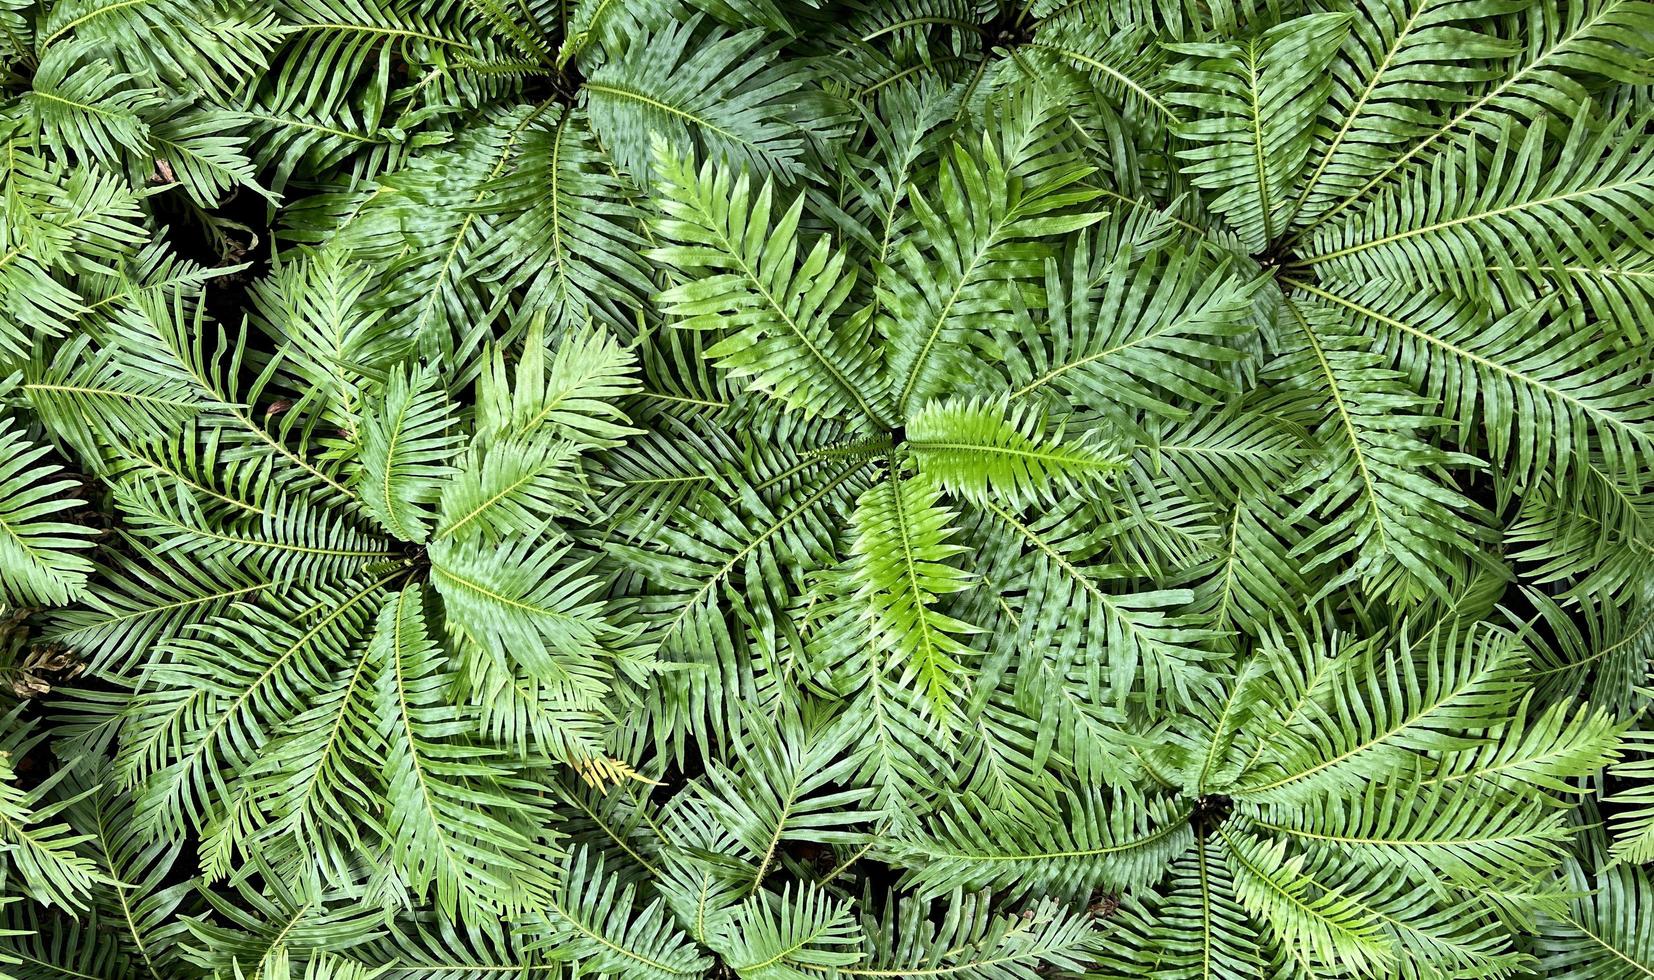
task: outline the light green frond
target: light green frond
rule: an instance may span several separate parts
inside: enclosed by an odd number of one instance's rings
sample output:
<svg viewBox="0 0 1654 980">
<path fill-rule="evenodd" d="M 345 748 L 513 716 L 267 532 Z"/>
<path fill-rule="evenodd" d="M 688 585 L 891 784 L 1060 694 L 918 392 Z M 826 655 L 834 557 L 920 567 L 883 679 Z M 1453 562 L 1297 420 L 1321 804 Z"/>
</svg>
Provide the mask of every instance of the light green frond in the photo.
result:
<svg viewBox="0 0 1654 980">
<path fill-rule="evenodd" d="M 1473 786 L 1485 793 L 1493 789 L 1520 792 L 1533 787 L 1560 793 L 1580 793 L 1584 782 L 1615 760 L 1625 725 L 1606 712 L 1584 704 L 1571 711 L 1569 702 L 1559 702 L 1537 712 L 1524 700 L 1511 719 L 1492 732 L 1488 742 L 1447 755 L 1425 781 L 1430 785 L 1450 787 Z"/>
<path fill-rule="evenodd" d="M 874 788 L 873 805 L 883 813 L 888 827 L 908 827 L 916 823 L 919 808 L 928 806 L 927 795 L 937 773 L 946 769 L 944 748 L 949 744 L 945 721 L 937 718 L 923 694 L 906 686 L 900 672 L 888 668 L 883 657 L 865 641 L 866 629 L 854 628 L 844 638 L 824 629 L 821 642 L 835 642 L 859 654 L 845 669 L 845 687 L 850 688 L 849 705 L 840 722 L 859 733 L 853 747 L 860 764 L 854 775 L 855 784 Z"/>
<path fill-rule="evenodd" d="M 1398 957 L 1377 916 L 1361 903 L 1331 890 L 1324 890 L 1303 874 L 1303 857 L 1288 857 L 1284 842 L 1273 842 L 1239 833 L 1220 831 L 1237 901 L 1251 914 L 1266 922 L 1288 949 L 1297 951 L 1322 969 L 1336 964 L 1368 974 L 1393 967 Z"/>
<path fill-rule="evenodd" d="M 1466 282 L 1475 283 L 1473 276 L 1482 280 L 1480 286 L 1497 312 L 1537 305 L 1553 288 L 1577 299 L 1589 320 L 1611 327 L 1627 345 L 1647 342 L 1646 325 L 1654 316 L 1649 309 L 1654 296 L 1654 257 L 1639 249 L 1621 251 L 1606 260 L 1588 265 L 1562 265 L 1548 264 L 1508 266 L 1490 262 L 1479 271 L 1467 271 Z"/>
<path fill-rule="evenodd" d="M 251 971 L 236 980 L 291 980 L 279 972 L 273 977 L 261 972 L 262 965 L 308 959 L 313 953 L 348 950 L 373 939 L 384 918 L 382 910 L 350 899 L 362 886 L 359 874 L 300 890 L 282 883 L 267 865 L 254 859 L 249 868 L 278 880 L 256 889 L 246 878 L 237 879 L 228 888 L 200 893 L 205 902 L 200 914 L 183 918 L 178 944 L 183 958 L 216 978 L 228 978 L 237 964 L 245 964 Z"/>
<path fill-rule="evenodd" d="M 187 383 L 167 375 L 142 371 L 120 348 L 94 347 L 84 335 L 64 345 L 50 363 L 34 363 L 25 369 L 22 393 L 35 413 L 81 456 L 97 462 L 106 455 L 103 445 L 141 445 L 154 438 L 159 430 L 184 428 L 203 408 Z"/>
<path fill-rule="evenodd" d="M 414 345 L 426 357 L 442 356 L 455 372 L 454 388 L 476 376 L 498 309 L 485 280 L 498 266 L 490 243 L 497 243 L 497 229 L 517 216 L 528 202 L 519 196 L 507 196 L 502 180 L 523 155 L 525 141 L 541 114 L 531 105 L 517 105 L 508 110 L 482 114 L 444 146 L 433 147 L 385 177 L 359 200 L 349 201 L 343 220 L 325 220 L 313 235 L 320 242 L 357 239 L 361 258 L 375 261 L 381 271 L 372 305 L 386 310 L 382 330 Z M 316 147 L 326 146 L 329 136 L 317 140 Z"/>
<path fill-rule="evenodd" d="M 1443 896 L 1436 881 L 1420 882 L 1396 875 L 1384 867 L 1344 868 L 1334 859 L 1314 859 L 1303 865 L 1302 872 L 1312 894 L 1347 897 L 1359 912 L 1378 922 L 1397 957 L 1395 968 L 1400 976 L 1442 976 L 1505 977 L 1515 975 L 1532 964 L 1531 958 L 1514 948 L 1489 907 L 1494 885 L 1484 883 L 1469 897 L 1461 890 Z M 1304 967 L 1310 958 L 1305 950 L 1288 946 L 1281 951 Z M 1511 886 L 1513 891 L 1532 886 L 1531 879 Z"/>
<path fill-rule="evenodd" d="M 0 921 L 0 961 L 12 977 L 53 979 L 63 977 L 145 976 L 141 973 L 133 973 L 134 965 L 102 918 L 93 913 L 81 921 L 64 917 L 51 922 L 49 935 L 40 933 L 31 908 L 25 905 L 23 897 L 13 897 L 8 902 L 7 914 Z"/>
<path fill-rule="evenodd" d="M 1051 432 L 1037 411 L 986 399 L 933 400 L 920 408 L 908 421 L 903 446 L 914 459 L 920 473 L 938 482 L 946 490 L 971 502 L 1003 501 L 1019 509 L 1037 501 L 1051 501 L 1060 496 L 1096 494 L 1107 478 L 1125 467 L 1113 450 L 1084 434 L 1066 438 L 1061 426 Z"/>
<path fill-rule="evenodd" d="M 626 39 L 645 32 L 648 28 L 666 19 L 671 10 L 670 4 L 653 0 L 642 2 L 625 2 L 621 0 L 576 0 L 568 14 L 564 40 L 556 56 L 557 65 L 560 69 L 572 60 L 596 49 L 617 50 L 623 48 Z"/>
<path fill-rule="evenodd" d="M 1136 110 L 1146 117 L 1150 126 L 1177 122 L 1177 111 L 1169 104 L 1167 86 L 1170 81 L 1162 71 L 1163 54 L 1155 50 L 1149 39 L 1152 35 L 1141 24 L 1115 32 L 1097 31 L 1094 22 L 1081 16 L 1068 19 L 1053 17 L 1042 22 L 1027 50 L 1076 72 L 1098 90 L 1110 94 L 1131 110 Z"/>
<path fill-rule="evenodd" d="M 230 109 L 247 136 L 250 155 L 261 170 L 272 173 L 270 188 L 281 193 L 290 179 L 344 165 L 361 180 L 395 167 L 414 143 L 383 110 L 410 94 L 394 91 L 390 75 L 381 67 L 396 57 L 421 74 L 431 72 L 417 94 L 434 101 L 446 96 L 459 103 L 462 92 L 441 83 L 468 51 L 485 46 L 464 36 L 477 22 L 470 17 L 438 16 L 430 4 L 376 0 L 288 0 L 280 6 L 283 44 L 267 69 Z"/>
<path fill-rule="evenodd" d="M 970 575 L 949 560 L 966 550 L 954 541 L 956 514 L 942 506 L 940 486 L 930 476 L 902 474 L 892 460 L 887 478 L 861 494 L 852 519 L 854 530 L 849 580 L 878 650 L 900 674 L 904 686 L 911 685 L 923 693 L 930 710 L 940 719 L 950 718 L 960 710 L 957 700 L 973 651 L 962 638 L 979 631 L 974 627 L 937 609 L 940 600 L 971 587 Z"/>
<path fill-rule="evenodd" d="M 409 980 L 496 980 L 500 976 L 517 972 L 538 980 L 534 972 L 556 977 L 556 968 L 540 955 L 526 952 L 521 936 L 507 932 L 502 924 L 478 922 L 462 929 L 436 914 L 418 914 L 399 917 L 382 927 L 379 937 L 351 948 L 350 958 L 382 970 L 381 976 L 403 977 Z"/>
<path fill-rule="evenodd" d="M 440 492 L 435 540 L 439 542 L 451 537 L 460 540 L 475 536 L 490 540 L 503 540 L 523 528 L 544 526 L 549 520 L 578 511 L 588 488 L 577 464 L 580 446 L 575 442 L 550 440 L 543 437 L 497 441 L 485 448 L 474 446 L 456 465 Z"/>
</svg>

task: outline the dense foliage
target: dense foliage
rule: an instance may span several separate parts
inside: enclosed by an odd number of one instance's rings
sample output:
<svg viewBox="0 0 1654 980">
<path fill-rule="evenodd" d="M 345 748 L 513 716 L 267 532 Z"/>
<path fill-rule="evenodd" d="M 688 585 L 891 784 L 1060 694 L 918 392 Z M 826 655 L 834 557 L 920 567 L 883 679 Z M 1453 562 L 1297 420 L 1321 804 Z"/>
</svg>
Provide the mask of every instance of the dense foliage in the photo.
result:
<svg viewBox="0 0 1654 980">
<path fill-rule="evenodd" d="M 25 978 L 810 978 L 1654 978 L 1654 738 L 1640 720 L 1654 692 L 1654 4 L 1644 0 L 854 0 L 0 0 L 0 667 L 15 703 L 0 713 L 0 975 Z"/>
</svg>

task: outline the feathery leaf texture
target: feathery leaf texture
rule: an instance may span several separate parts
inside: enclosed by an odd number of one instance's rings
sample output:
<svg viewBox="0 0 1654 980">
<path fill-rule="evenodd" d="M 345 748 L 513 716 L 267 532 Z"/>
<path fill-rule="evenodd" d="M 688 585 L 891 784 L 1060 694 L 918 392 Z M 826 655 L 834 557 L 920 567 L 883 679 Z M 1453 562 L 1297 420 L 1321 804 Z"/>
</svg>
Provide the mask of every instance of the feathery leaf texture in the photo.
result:
<svg viewBox="0 0 1654 980">
<path fill-rule="evenodd" d="M 108 980 L 467 980 L 596 976 L 632 980 L 1308 980 L 1654 979 L 1654 347 L 1654 3 L 1649 0 L 856 0 L 203 0 L 0 0 L 0 699 L 0 977 Z"/>
</svg>

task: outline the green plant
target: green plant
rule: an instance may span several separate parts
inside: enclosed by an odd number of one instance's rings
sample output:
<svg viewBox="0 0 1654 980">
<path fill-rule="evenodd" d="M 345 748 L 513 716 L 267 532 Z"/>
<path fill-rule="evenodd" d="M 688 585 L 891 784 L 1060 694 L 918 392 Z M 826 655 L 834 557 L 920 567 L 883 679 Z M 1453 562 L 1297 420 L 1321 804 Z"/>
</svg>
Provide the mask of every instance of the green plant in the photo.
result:
<svg viewBox="0 0 1654 980">
<path fill-rule="evenodd" d="M 110 978 L 840 977 L 1453 978 L 1654 976 L 1654 796 L 1646 709 L 1654 641 L 1654 357 L 1654 5 L 1644 0 L 1384 0 L 1372 3 L 594 0 L 565 5 L 489 0 L 0 0 L 0 668 L 17 700 L 0 718 L 0 976 Z"/>
</svg>

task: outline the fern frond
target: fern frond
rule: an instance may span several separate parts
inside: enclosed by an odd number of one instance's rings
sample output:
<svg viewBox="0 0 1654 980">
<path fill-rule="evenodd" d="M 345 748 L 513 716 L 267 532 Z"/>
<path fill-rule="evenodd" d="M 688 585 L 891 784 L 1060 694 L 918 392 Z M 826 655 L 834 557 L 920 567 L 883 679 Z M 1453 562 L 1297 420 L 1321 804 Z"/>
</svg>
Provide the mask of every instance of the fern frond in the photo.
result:
<svg viewBox="0 0 1654 980">
<path fill-rule="evenodd" d="M 478 540 L 443 539 L 429 549 L 433 584 L 445 602 L 449 629 L 481 647 L 484 656 L 497 662 L 518 662 L 526 671 L 578 699 L 599 699 L 606 690 L 610 667 L 603 664 L 603 644 L 613 639 L 613 628 L 604 620 L 595 578 L 589 574 L 589 563 L 565 561 L 570 547 L 528 536 L 490 547 Z"/>
<path fill-rule="evenodd" d="M 453 682 L 425 623 L 423 590 L 410 586 L 390 598 L 380 612 L 368 655 L 377 665 L 374 718 L 385 749 L 381 769 L 387 776 L 385 832 L 391 858 L 408 874 L 411 885 L 420 893 L 432 895 L 438 908 L 451 913 L 457 906 L 468 918 L 546 908 L 559 887 L 540 865 L 523 859 L 548 845 L 539 803 L 531 803 L 518 792 L 511 770 L 501 765 L 496 751 L 453 744 L 452 736 L 470 730 L 465 710 L 449 704 L 444 689 Z"/>
<path fill-rule="evenodd" d="M 667 980 L 698 975 L 710 962 L 671 924 L 665 906 L 658 898 L 639 909 L 636 905 L 636 887 L 606 872 L 604 862 L 582 849 L 572 852 L 562 863 L 558 887 L 544 904 L 548 911 L 541 926 L 546 938 L 531 944 L 530 949 L 542 949 L 557 959 L 576 959 L 594 971 L 634 980 Z"/>
<path fill-rule="evenodd" d="M 160 91 L 129 84 L 135 77 L 117 72 L 106 61 L 86 59 L 87 47 L 70 43 L 54 47 L 42 58 L 33 80 L 32 91 L 25 97 L 40 138 L 63 156 L 103 165 L 112 170 L 119 169 L 127 156 L 146 157 L 150 151 L 150 128 L 144 116 L 161 104 Z"/>
<path fill-rule="evenodd" d="M 860 931 L 846 904 L 834 901 L 825 891 L 801 889 L 796 896 L 786 892 L 769 903 L 756 897 L 745 902 L 720 935 L 710 936 L 708 940 L 737 975 L 745 980 L 791 980 L 824 970 L 850 966 L 861 958 L 861 951 L 842 948 L 859 943 Z"/>
<path fill-rule="evenodd" d="M 862 494 L 852 519 L 855 531 L 849 579 L 881 653 L 897 666 L 904 685 L 915 685 L 939 720 L 950 718 L 957 712 L 956 693 L 973 650 L 963 638 L 979 630 L 946 614 L 936 607 L 941 599 L 971 587 L 967 574 L 948 560 L 966 549 L 950 540 L 957 534 L 951 525 L 956 515 L 942 506 L 940 489 L 932 477 L 902 474 L 893 461 L 887 463 L 887 478 Z"/>
<path fill-rule="evenodd" d="M 1230 792 L 1238 799 L 1288 803 L 1310 799 L 1318 791 L 1387 780 L 1408 769 L 1412 753 L 1450 751 L 1472 747 L 1474 737 L 1495 726 L 1520 695 L 1521 656 L 1510 639 L 1487 630 L 1462 635 L 1452 632 L 1434 637 L 1422 652 L 1389 660 L 1382 645 L 1347 646 L 1341 655 L 1349 659 L 1329 676 L 1330 684 L 1316 689 L 1287 732 L 1289 738 L 1268 747 L 1257 768 L 1242 776 Z M 1314 706 L 1330 697 L 1335 700 L 1337 722 L 1328 739 L 1310 728 L 1326 709 Z"/>
<path fill-rule="evenodd" d="M 838 313 L 854 287 L 854 270 L 824 236 L 799 260 L 797 236 L 804 200 L 801 195 L 778 217 L 771 217 L 775 186 L 767 181 L 754 193 L 748 180 L 706 161 L 697 173 L 688 163 L 667 158 L 661 162 L 658 233 L 670 243 L 651 254 L 692 280 L 667 290 L 658 301 L 684 328 L 728 331 L 705 353 L 726 369 L 791 406 L 813 415 L 839 415 L 853 410 L 878 426 L 884 417 L 866 321 Z"/>
<path fill-rule="evenodd" d="M 1025 914 L 996 916 L 991 912 L 983 894 L 965 895 L 956 890 L 948 899 L 950 914 L 939 924 L 927 922 L 923 916 L 930 903 L 916 901 L 888 902 L 883 916 L 864 927 L 866 954 L 861 962 L 838 971 L 845 976 L 922 975 L 941 973 L 969 980 L 1033 980 L 1043 970 L 1083 970 L 1101 943 L 1086 916 L 1054 902 L 1041 902 L 1027 909 Z"/>
<path fill-rule="evenodd" d="M 860 764 L 854 755 L 842 754 L 855 733 L 845 724 L 829 729 L 785 716 L 774 723 L 749 725 L 741 744 L 742 765 L 737 770 L 720 765 L 710 768 L 697 788 L 720 827 L 732 835 L 750 861 L 756 861 L 749 890 L 756 894 L 778 862 L 781 846 L 788 840 L 805 840 L 822 844 L 860 841 L 860 833 L 849 828 L 870 822 L 879 815 L 859 805 L 871 794 L 865 789 L 829 790 Z"/>
<path fill-rule="evenodd" d="M 1463 306 L 1424 299 L 1384 314 L 1369 305 L 1381 291 L 1368 289 L 1350 296 L 1289 279 L 1290 283 L 1338 312 L 1381 330 L 1399 366 L 1444 402 L 1447 410 L 1465 426 L 1480 422 L 1489 456 L 1514 483 L 1531 484 L 1539 472 L 1553 473 L 1561 486 L 1581 476 L 1571 465 L 1575 454 L 1596 451 L 1605 474 L 1624 477 L 1635 486 L 1654 448 L 1654 426 L 1639 394 L 1634 356 L 1616 352 L 1565 319 L 1547 325 L 1539 322 L 1541 310 L 1516 311 L 1492 323 Z M 1452 384 L 1442 381 L 1449 374 L 1442 360 L 1456 361 Z"/>
<path fill-rule="evenodd" d="M 1534 944 L 1539 966 L 1548 975 L 1573 980 L 1636 980 L 1654 973 L 1654 940 L 1639 925 L 1641 913 L 1653 899 L 1654 887 L 1644 869 L 1624 864 L 1589 877 L 1575 866 L 1568 882 L 1579 889 L 1580 897 L 1570 899 L 1563 911 L 1544 918 Z"/>
<path fill-rule="evenodd" d="M 637 389 L 632 375 L 634 359 L 611 334 L 600 328 L 576 329 L 565 332 L 554 352 L 548 350 L 542 319 L 532 319 L 515 372 L 508 370 L 503 349 L 497 347 L 477 384 L 477 431 L 481 440 L 520 438 L 569 440 L 582 448 L 613 447 L 634 431 L 626 426 L 627 417 L 615 402 Z"/>
<path fill-rule="evenodd" d="M 1287 856 L 1284 843 L 1267 841 L 1225 831 L 1221 835 L 1237 901 L 1252 914 L 1265 921 L 1290 948 L 1300 950 L 1316 964 L 1342 964 L 1364 973 L 1393 967 L 1398 956 L 1372 910 L 1334 890 L 1317 889 L 1315 880 L 1303 874 L 1303 858 Z"/>
<path fill-rule="evenodd" d="M 1403 0 L 1361 6 L 1350 24 L 1350 40 L 1330 67 L 1333 81 L 1311 159 L 1294 216 L 1297 221 L 1313 220 L 1341 195 L 1350 194 L 1387 162 L 1382 149 L 1426 136 L 1432 119 L 1415 104 L 1431 97 L 1447 104 L 1460 98 L 1457 86 L 1485 82 L 1499 77 L 1495 64 L 1516 54 L 1520 46 L 1489 31 L 1478 19 L 1485 11 L 1475 6 L 1424 0 Z"/>
<path fill-rule="evenodd" d="M 1019 827 L 981 805 L 980 799 L 964 799 L 933 817 L 923 836 L 893 841 L 884 847 L 895 864 L 908 870 L 904 880 L 921 899 L 942 895 L 957 887 L 1007 889 L 1014 897 L 1031 894 L 1084 898 L 1099 891 L 1120 892 L 1143 887 L 1160 879 L 1169 861 L 1190 847 L 1192 807 L 1161 797 L 1142 802 L 1125 797 L 1075 793 L 1066 797 L 1057 816 L 1032 828 Z"/>
<path fill-rule="evenodd" d="M 436 501 L 441 484 L 456 472 L 449 462 L 456 451 L 455 440 L 449 433 L 451 408 L 444 392 L 437 388 L 434 376 L 428 373 L 421 376 L 394 375 L 379 398 L 370 403 L 358 434 L 361 470 L 358 495 L 364 506 L 387 531 L 401 540 L 422 543 L 429 536 L 429 505 Z"/>
<path fill-rule="evenodd" d="M 1300 485 L 1311 492 L 1303 508 L 1321 517 L 1321 524 L 1298 544 L 1295 555 L 1313 556 L 1305 564 L 1308 571 L 1339 561 L 1347 563 L 1335 582 L 1360 581 L 1371 591 L 1401 596 L 1423 590 L 1441 596 L 1484 534 L 1475 503 L 1436 476 L 1449 464 L 1469 461 L 1436 448 L 1425 438 L 1443 422 L 1429 412 L 1432 403 L 1404 386 L 1401 374 L 1389 368 L 1330 310 L 1311 308 L 1290 297 L 1283 303 L 1289 327 L 1298 337 L 1271 368 L 1303 391 L 1315 393 L 1313 405 L 1320 420 L 1314 433 L 1322 447 L 1321 457 L 1307 471 Z"/>
<path fill-rule="evenodd" d="M 1101 252 L 1102 242 L 1086 237 L 1078 240 L 1067 269 L 1052 260 L 1044 271 L 1051 322 L 1037 332 L 1029 330 L 1026 344 L 1012 356 L 1010 375 L 1012 401 L 1061 395 L 1071 402 L 1106 411 L 1121 403 L 1178 419 L 1187 412 L 1178 404 L 1211 404 L 1234 386 L 1210 365 L 1235 360 L 1239 355 L 1224 342 L 1249 327 L 1253 290 L 1257 287 L 1230 276 L 1225 265 L 1212 270 L 1199 255 L 1154 251 L 1139 256 L 1128 250 L 1112 258 Z M 1099 296 L 1094 279 L 1103 282 Z"/>
<path fill-rule="evenodd" d="M 999 499 L 1019 508 L 1033 502 L 1054 500 L 1058 495 L 1092 492 L 1110 475 L 1125 465 L 1105 448 L 1083 437 L 1066 439 L 1061 429 L 1048 433 L 1038 413 L 982 399 L 934 401 L 923 406 L 909 419 L 904 447 L 914 459 L 919 472 L 937 481 L 946 490 L 974 503 Z"/>
<path fill-rule="evenodd" d="M 63 468 L 43 461 L 50 448 L 30 444 L 11 418 L 0 418 L 0 599 L 17 604 L 64 604 L 83 593 L 93 563 L 82 553 L 90 546 L 93 529 L 53 517 L 74 507 L 74 501 L 61 496 L 76 484 L 68 479 L 45 482 Z"/>
<path fill-rule="evenodd" d="M 1083 229 L 1101 219 L 1097 191 L 1081 183 L 1093 170 L 1077 157 L 1060 151 L 1060 108 L 1047 100 L 1030 97 L 1007 99 L 994 127 L 983 132 L 980 143 L 956 143 L 943 155 L 934 200 L 911 188 L 906 198 L 916 220 L 906 235 L 892 244 L 888 270 L 879 270 L 880 333 L 885 337 L 894 413 L 907 418 L 922 403 L 944 392 L 947 380 L 972 376 L 971 346 L 985 324 L 1016 309 L 1019 298 L 1028 306 L 1039 306 L 1038 281 L 1048 251 L 1039 240 Z"/>
<path fill-rule="evenodd" d="M 0 840 L 4 841 L 9 866 L 22 881 L 23 891 L 46 906 L 58 905 L 72 912 L 88 909 L 88 896 L 97 886 L 114 886 L 114 880 L 90 858 L 76 849 L 92 837 L 60 819 L 65 808 L 78 801 L 78 797 L 48 802 L 42 797 L 69 772 L 62 769 L 44 784 L 25 791 L 19 784 L 10 756 L 21 746 L 15 711 L 5 721 L 12 730 L 5 742 L 8 750 L 0 759 Z"/>
<path fill-rule="evenodd" d="M 660 164 L 651 159 L 653 138 L 663 138 L 678 156 L 696 152 L 732 173 L 747 172 L 759 180 L 791 183 L 800 176 L 816 145 L 839 134 L 841 114 L 797 62 L 776 59 L 776 50 L 759 29 L 729 32 L 694 19 L 667 22 L 651 33 L 630 37 L 623 51 L 606 61 L 583 87 L 593 128 L 610 150 L 621 169 L 647 187 L 656 181 Z"/>
<path fill-rule="evenodd" d="M 1208 206 L 1228 220 L 1249 252 L 1262 252 L 1276 239 L 1290 218 L 1292 189 L 1313 147 L 1314 126 L 1332 88 L 1328 68 L 1349 30 L 1350 16 L 1331 12 L 1293 18 L 1239 43 L 1183 43 L 1170 48 L 1190 59 L 1171 76 L 1185 88 L 1171 99 L 1200 115 L 1172 127 L 1190 146 L 1177 152 L 1195 185 L 1217 193 Z"/>
</svg>

